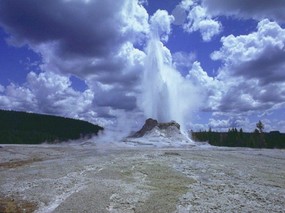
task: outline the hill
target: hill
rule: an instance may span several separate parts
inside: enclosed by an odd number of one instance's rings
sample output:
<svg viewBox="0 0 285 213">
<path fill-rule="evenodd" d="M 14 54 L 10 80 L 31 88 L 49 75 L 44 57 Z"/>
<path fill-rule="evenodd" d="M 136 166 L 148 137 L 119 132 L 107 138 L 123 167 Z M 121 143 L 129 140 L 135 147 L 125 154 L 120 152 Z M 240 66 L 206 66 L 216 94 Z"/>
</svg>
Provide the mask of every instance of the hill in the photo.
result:
<svg viewBox="0 0 285 213">
<path fill-rule="evenodd" d="M 55 116 L 39 114 L 22 112 L 12 111 L 0 110 L 0 144 L 37 144 L 45 142 L 56 142 L 79 139 L 83 137 L 90 137 L 93 135 L 97 135 L 99 131 L 103 130 L 103 128 L 85 121 Z"/>
</svg>

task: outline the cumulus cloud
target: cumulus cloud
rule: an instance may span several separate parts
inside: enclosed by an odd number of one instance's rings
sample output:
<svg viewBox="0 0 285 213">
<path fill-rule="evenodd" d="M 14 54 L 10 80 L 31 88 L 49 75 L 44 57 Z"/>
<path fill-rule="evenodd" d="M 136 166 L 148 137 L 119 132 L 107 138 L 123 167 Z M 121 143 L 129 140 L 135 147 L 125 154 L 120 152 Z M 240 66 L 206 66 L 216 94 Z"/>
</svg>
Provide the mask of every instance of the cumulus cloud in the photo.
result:
<svg viewBox="0 0 285 213">
<path fill-rule="evenodd" d="M 211 54 L 211 59 L 222 62 L 221 66 L 216 77 L 210 77 L 203 69 L 199 61 L 194 62 L 192 66 L 188 66 L 190 70 L 187 78 L 192 80 L 199 87 L 201 87 L 206 98 L 203 110 L 216 113 L 220 112 L 219 116 L 209 121 L 209 125 L 215 126 L 220 129 L 231 126 L 234 127 L 244 126 L 247 131 L 252 131 L 256 125 L 245 118 L 250 115 L 257 112 L 261 115 L 265 115 L 277 109 L 284 107 L 285 99 L 284 92 L 285 84 L 284 72 L 285 50 L 285 42 L 284 38 L 285 32 L 279 23 L 284 23 L 285 17 L 283 12 L 285 8 L 285 1 L 250 1 L 246 0 L 238 1 L 228 1 L 220 0 L 216 1 L 204 0 L 200 1 L 184 0 L 177 6 L 173 12 L 174 17 L 178 19 L 173 24 L 183 24 L 184 30 L 190 33 L 197 31 L 200 32 L 204 41 L 209 41 L 222 30 L 222 24 L 217 20 L 218 16 L 232 16 L 239 19 L 254 19 L 259 21 L 256 31 L 247 35 L 241 35 L 237 36 L 231 35 L 221 38 L 222 47 L 218 50 Z M 185 19 L 183 11 L 187 12 L 188 16 Z M 173 57 L 175 65 L 175 60 L 180 57 Z M 271 127 L 274 126 L 273 123 L 268 123 Z"/>
<path fill-rule="evenodd" d="M 71 84 L 69 78 L 61 75 L 56 75 L 53 73 L 48 72 L 37 74 L 30 72 L 27 77 L 27 82 L 25 86 L 36 96 L 37 106 L 39 111 L 47 112 L 53 114 L 59 114 L 71 117 L 76 117 L 76 115 L 81 115 L 79 114 L 84 113 L 90 109 L 90 105 L 92 104 L 93 96 L 92 92 L 88 89 L 83 92 L 79 92 L 72 89 Z"/>
<path fill-rule="evenodd" d="M 285 99 L 285 85 L 284 70 L 285 42 L 284 38 L 285 32 L 283 28 L 275 22 L 264 19 L 258 23 L 256 31 L 246 35 L 235 36 L 231 35 L 221 38 L 222 47 L 217 51 L 213 52 L 211 56 L 213 60 L 218 60 L 222 62 L 222 65 L 218 71 L 218 75 L 214 77 L 210 77 L 203 69 L 200 62 L 195 61 L 188 73 L 187 78 L 192 79 L 196 86 L 201 88 L 205 97 L 203 111 L 212 112 L 214 117 L 210 119 L 208 125 L 215 129 L 225 131 L 230 127 L 243 128 L 247 131 L 254 131 L 256 120 L 250 121 L 247 117 L 257 113 L 263 117 L 271 113 L 276 110 L 284 109 Z M 268 130 L 276 128 L 275 123 L 268 123 Z"/>
<path fill-rule="evenodd" d="M 56 66 L 65 61 L 70 64 L 74 60 L 80 65 L 79 70 L 83 65 L 90 66 L 97 62 L 95 59 L 100 59 L 107 58 L 110 63 L 110 58 L 118 52 L 123 44 L 130 41 L 135 43 L 140 36 L 148 32 L 148 15 L 146 11 L 137 1 L 125 0 L 119 0 L 115 2 L 111 0 L 104 1 L 94 0 L 86 2 L 82 0 L 76 1 L 48 1 L 40 3 L 34 0 L 28 0 L 24 2 L 12 0 L 10 1 L 1 1 L 0 6 L 0 22 L 6 31 L 11 35 L 9 39 L 10 44 L 19 45 L 23 45 L 27 44 L 35 51 L 43 55 L 43 59 L 46 65 L 50 64 Z M 55 58 L 61 60 L 59 63 Z M 69 68 L 67 63 L 67 67 L 64 71 Z M 95 68 L 92 72 L 96 72 Z"/>
<path fill-rule="evenodd" d="M 171 14 L 170 16 L 167 11 L 158 9 L 153 15 L 152 17 L 151 15 L 150 22 L 152 35 L 157 36 L 159 36 L 162 41 L 167 41 L 168 39 L 168 37 L 171 32 L 171 25 L 174 20 L 174 18 Z"/>
<path fill-rule="evenodd" d="M 128 38 L 128 41 L 140 42 L 144 39 L 144 35 L 148 33 L 149 33 L 148 13 L 142 5 L 143 4 L 147 4 L 147 1 L 140 1 L 126 0 L 123 8 L 121 14 L 121 18 L 123 21 L 123 25 L 121 31 L 122 31 L 124 36 Z"/>
<path fill-rule="evenodd" d="M 233 1 L 221 0 L 216 1 L 208 0 L 182 0 L 173 11 L 173 14 L 176 19 L 174 23 L 178 25 L 182 24 L 185 31 L 191 33 L 196 31 L 200 32 L 204 41 L 210 41 L 214 36 L 219 34 L 222 30 L 222 24 L 214 18 L 216 18 L 219 16 L 232 16 L 238 19 L 254 19 L 260 21 L 264 19 L 268 19 L 276 21 L 280 23 L 285 23 L 285 17 L 284 13 L 285 9 L 285 2 L 282 0 L 269 1 L 265 0 L 260 1 L 256 0 L 231 0 Z M 185 11 L 188 13 L 187 18 L 185 18 Z"/>
<path fill-rule="evenodd" d="M 203 110 L 208 111 L 213 111 L 218 110 L 218 107 L 222 97 L 223 97 L 224 93 L 227 88 L 224 82 L 218 80 L 212 77 L 208 76 L 207 72 L 202 69 L 200 62 L 196 61 L 195 61 L 192 66 L 186 78 L 192 81 L 195 85 L 197 87 L 201 88 L 200 91 L 201 95 L 200 98 L 205 97 L 206 97 L 204 101 L 203 108 Z"/>
<path fill-rule="evenodd" d="M 235 36 L 231 35 L 226 37 L 222 37 L 221 42 L 222 42 L 222 46 L 220 50 L 214 52 L 211 56 L 213 60 L 221 60 L 224 64 L 224 66 L 227 70 L 227 72 L 221 72 L 219 77 L 223 78 L 223 75 L 230 74 L 236 76 L 243 76 L 252 79 L 258 79 L 263 84 L 268 84 L 285 81 L 285 75 L 283 71 L 285 66 L 284 60 L 285 54 L 285 29 L 281 28 L 276 22 L 271 22 L 266 19 L 258 23 L 257 31 L 247 35 Z"/>
<path fill-rule="evenodd" d="M 89 87 L 94 93 L 94 101 L 93 103 L 99 111 L 103 110 L 104 114 L 106 114 L 106 109 L 101 109 L 107 107 L 105 108 L 109 109 L 110 106 L 113 110 L 117 109 L 131 111 L 136 108 L 136 97 L 139 91 L 138 87 L 139 75 L 141 74 L 143 67 L 143 62 L 145 58 L 145 53 L 133 47 L 132 43 L 127 43 L 123 45 L 119 53 L 116 57 L 113 57 L 113 60 L 117 60 L 124 65 L 121 72 L 122 73 L 118 73 L 119 70 L 108 71 L 103 69 L 99 71 L 99 73 L 92 76 L 88 78 L 86 82 Z M 112 114 L 112 110 L 107 110 Z"/>
<path fill-rule="evenodd" d="M 178 25 L 183 25 L 186 20 L 187 17 L 187 13 L 186 12 L 190 10 L 190 7 L 194 4 L 193 0 L 182 0 L 174 9 L 172 12 L 172 14 L 175 20 L 174 20 L 173 24 Z"/>
<path fill-rule="evenodd" d="M 188 122 L 187 126 L 189 126 L 190 131 L 195 131 L 193 132 L 197 131 L 201 131 L 206 130 L 209 128 L 207 124 L 203 123 L 204 124 L 198 123 L 196 123 Z"/>
<path fill-rule="evenodd" d="M 29 44 L 30 45 L 53 42 L 57 54 L 62 57 L 82 56 L 106 56 L 110 50 L 114 48 L 113 44 L 118 43 L 121 38 L 119 37 L 120 25 L 122 21 L 118 18 L 116 24 L 111 22 L 117 18 L 118 14 L 122 7 L 122 1 L 97 1 L 53 1 L 39 2 L 34 0 L 22 1 L 10 0 L 12 1 L 1 1 L 0 5 L 1 23 L 8 32 L 12 34 L 10 38 L 10 43 L 17 45 Z M 96 24 L 93 23 L 96 19 Z"/>
<path fill-rule="evenodd" d="M 205 97 L 203 111 L 222 112 L 221 116 L 226 114 L 227 119 L 217 117 L 209 122 L 220 126 L 224 124 L 233 125 L 233 120 L 242 120 L 238 115 L 256 110 L 262 114 L 274 109 L 278 109 L 284 105 L 285 101 L 285 45 L 285 30 L 279 24 L 284 23 L 285 19 L 283 12 L 285 8 L 283 0 L 267 1 L 247 0 L 233 1 L 217 0 L 182 0 L 170 15 L 166 10 L 159 10 L 150 18 L 143 5 L 147 5 L 147 0 L 92 0 L 50 1 L 40 2 L 36 0 L 20 1 L 16 0 L 0 1 L 0 25 L 8 34 L 7 43 L 18 47 L 26 45 L 42 57 L 42 62 L 27 68 L 31 71 L 27 76 L 26 83 L 19 85 L 12 83 L 7 86 L 0 86 L 0 108 L 33 111 L 86 119 L 90 121 L 106 124 L 114 123 L 116 117 L 123 117 L 122 112 L 137 113 L 136 98 L 141 88 L 138 84 L 140 75 L 143 69 L 146 56 L 142 49 L 151 32 L 155 31 L 162 42 L 166 43 L 171 33 L 171 24 L 181 25 L 187 33 L 200 32 L 203 40 L 208 42 L 222 31 L 222 24 L 217 20 L 218 15 L 234 16 L 238 18 L 253 18 L 259 21 L 256 32 L 245 35 L 222 37 L 220 49 L 212 53 L 211 58 L 222 63 L 217 77 L 210 77 L 192 53 L 178 52 L 171 54 L 170 50 L 162 43 L 164 64 L 173 65 L 179 70 L 189 70 L 186 79 L 202 90 L 201 97 Z M 75 76 L 85 82 L 87 89 L 80 92 L 72 88 L 70 76 Z"/>
<path fill-rule="evenodd" d="M 264 84 L 285 80 L 285 74 L 283 71 L 285 67 L 285 29 L 283 29 L 275 22 L 271 22 L 267 19 L 258 22 L 257 31 L 247 35 L 234 36 L 230 35 L 226 37 L 222 37 L 221 41 L 223 45 L 219 51 L 215 51 L 212 55 L 212 60 L 222 60 L 224 64 L 233 75 L 240 76 L 244 76 L 248 78 L 258 78 Z"/>
<path fill-rule="evenodd" d="M 172 13 L 175 18 L 174 24 L 178 25 L 182 25 L 184 30 L 189 33 L 199 31 L 201 34 L 203 41 L 209 41 L 216 35 L 220 33 L 222 29 L 222 24 L 218 21 L 213 19 L 211 15 L 207 13 L 206 8 L 199 4 L 198 3 L 200 2 L 193 0 L 182 0 L 176 7 L 173 11 Z"/>
<path fill-rule="evenodd" d="M 144 52 L 134 47 L 142 44 L 149 33 L 148 13 L 142 5 L 148 1 L 129 0 L 107 1 L 94 0 L 88 1 L 83 0 L 71 1 L 48 1 L 39 3 L 35 0 L 19 1 L 0 1 L 0 24 L 10 36 L 7 40 L 10 45 L 19 46 L 26 45 L 42 57 L 42 62 L 39 66 L 41 74 L 30 73 L 27 77 L 27 82 L 23 85 L 11 85 L 1 91 L 1 104 L 3 108 L 8 107 L 12 97 L 16 96 L 17 92 L 13 93 L 12 90 L 19 90 L 31 96 L 31 100 L 18 100 L 19 106 L 13 108 L 25 110 L 56 114 L 74 117 L 87 116 L 87 110 L 92 120 L 101 115 L 113 117 L 116 111 L 133 110 L 136 103 L 137 84 L 145 55 Z M 86 83 L 88 89 L 81 94 L 73 89 L 69 78 L 73 74 Z M 170 30 L 166 19 L 166 24 L 160 27 L 167 35 Z M 98 107 L 98 114 L 93 111 Z M 49 79 L 53 80 L 56 84 L 52 84 Z M 30 102 L 26 106 L 22 104 Z M 171 22 L 171 16 L 168 21 Z"/>
<path fill-rule="evenodd" d="M 191 6 L 192 6 L 196 3 L 193 2 L 196 0 L 182 0 L 179 5 L 180 7 L 187 11 L 190 10 Z"/>
<path fill-rule="evenodd" d="M 91 107 L 93 98 L 93 93 L 88 89 L 82 92 L 76 91 L 71 87 L 71 83 L 68 77 L 47 72 L 43 72 L 39 74 L 32 72 L 30 72 L 27 77 L 27 82 L 23 85 L 9 84 L 0 94 L 0 104 L 1 108 L 27 111 L 40 112 L 77 118 L 84 119 L 92 121 L 92 117 L 88 116 L 92 113 Z"/>
<path fill-rule="evenodd" d="M 257 31 L 247 35 L 235 36 L 231 35 L 221 38 L 222 46 L 219 50 L 214 52 L 211 56 L 213 60 L 221 60 L 223 64 L 219 71 L 217 78 L 220 81 L 225 82 L 226 87 L 226 91 L 222 97 L 218 108 L 222 111 L 227 112 L 234 112 L 238 113 L 243 112 L 249 112 L 254 110 L 261 111 L 266 111 L 271 109 L 278 104 L 285 102 L 285 76 L 284 72 L 285 64 L 285 35 L 285 30 L 280 27 L 277 23 L 266 19 L 259 22 L 257 27 Z"/>
<path fill-rule="evenodd" d="M 2 92 L 6 89 L 5 88 L 4 86 L 0 84 L 0 92 Z"/>
<path fill-rule="evenodd" d="M 34 95 L 28 88 L 24 87 L 20 87 L 20 86 L 13 83 L 12 83 L 5 88 L 4 89 L 0 94 L 0 104 L 1 108 L 8 109 L 25 110 L 32 110 L 35 106 L 36 108 L 36 100 Z"/>
<path fill-rule="evenodd" d="M 211 18 L 207 13 L 205 8 L 199 5 L 195 5 L 189 12 L 187 17 L 187 21 L 188 22 L 183 25 L 184 30 L 189 33 L 197 31 L 200 31 L 203 40 L 205 41 L 209 41 L 213 38 L 212 37 L 220 33 L 222 28 L 220 22 L 217 21 Z"/>
<path fill-rule="evenodd" d="M 230 127 L 230 123 L 229 120 L 223 120 L 215 119 L 211 118 L 209 121 L 208 125 L 210 125 L 208 126 L 214 129 L 220 129 L 225 130 Z"/>
<path fill-rule="evenodd" d="M 271 122 L 271 130 L 276 130 L 274 131 L 279 130 L 281 132 L 285 132 L 285 121 L 283 120 L 279 121 L 281 120 L 273 120 L 273 122 Z"/>
<path fill-rule="evenodd" d="M 191 69 L 192 65 L 196 58 L 196 54 L 192 52 L 193 53 L 182 52 L 184 51 L 180 51 L 172 54 L 173 64 L 175 68 L 181 72 L 184 72 L 184 70 L 190 71 L 188 70 Z"/>
<path fill-rule="evenodd" d="M 283 23 L 285 22 L 285 1 L 281 0 L 267 1 L 269 0 L 230 0 L 232 1 L 224 0 L 214 0 L 216 1 L 208 0 L 202 0 L 203 6 L 208 9 L 206 10 L 211 14 L 215 16 L 220 15 L 231 16 L 235 16 L 238 18 L 243 18 L 247 19 L 249 18 L 253 18 L 257 20 L 261 20 L 267 18 L 278 21 L 278 22 Z"/>
<path fill-rule="evenodd" d="M 255 128 L 255 123 L 250 121 L 250 119 L 246 116 L 236 115 L 232 115 L 227 118 L 221 119 L 220 119 L 214 116 L 214 117 L 209 119 L 209 121 L 208 125 L 213 129 L 219 131 L 228 131 L 229 128 L 235 128 L 239 130 L 241 128 L 245 131 L 249 132 L 253 132 Z"/>
</svg>

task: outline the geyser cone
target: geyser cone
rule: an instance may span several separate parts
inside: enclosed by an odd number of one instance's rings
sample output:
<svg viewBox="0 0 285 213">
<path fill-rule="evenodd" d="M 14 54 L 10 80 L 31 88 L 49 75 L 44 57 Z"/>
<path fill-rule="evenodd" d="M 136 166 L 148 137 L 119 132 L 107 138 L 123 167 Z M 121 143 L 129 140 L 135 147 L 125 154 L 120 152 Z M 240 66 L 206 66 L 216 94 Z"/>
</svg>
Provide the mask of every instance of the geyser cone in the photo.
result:
<svg viewBox="0 0 285 213">
<path fill-rule="evenodd" d="M 157 129 L 162 130 L 167 130 L 168 128 L 172 128 L 176 130 L 178 131 L 176 132 L 180 132 L 180 126 L 177 122 L 173 121 L 164 123 L 159 123 L 157 120 L 150 118 L 146 120 L 145 123 L 141 129 L 135 133 L 132 137 L 142 137 L 147 134 L 151 132 L 153 129 L 157 127 Z"/>
<path fill-rule="evenodd" d="M 188 135 L 183 134 L 180 129 L 180 125 L 176 122 L 174 121 L 163 123 L 159 123 L 157 120 L 150 118 L 145 121 L 145 123 L 142 128 L 131 136 L 125 139 L 125 142 L 130 143 L 136 145 L 148 145 L 158 147 L 165 147 L 182 146 L 186 145 L 187 146 L 192 146 L 194 145 L 192 141 L 186 136 Z"/>
</svg>

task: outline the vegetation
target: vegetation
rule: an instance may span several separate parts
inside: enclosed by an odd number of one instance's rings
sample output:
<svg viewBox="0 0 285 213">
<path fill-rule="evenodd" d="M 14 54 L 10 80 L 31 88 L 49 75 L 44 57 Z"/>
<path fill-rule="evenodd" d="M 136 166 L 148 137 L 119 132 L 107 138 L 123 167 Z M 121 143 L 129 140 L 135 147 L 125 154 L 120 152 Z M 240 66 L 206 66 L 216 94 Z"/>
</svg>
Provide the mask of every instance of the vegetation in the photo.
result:
<svg viewBox="0 0 285 213">
<path fill-rule="evenodd" d="M 263 148 L 285 148 L 285 134 L 278 131 L 272 131 L 268 133 L 263 132 L 264 128 L 263 122 L 259 121 L 256 125 L 257 129 L 255 129 L 253 133 L 247 133 L 243 132 L 242 127 L 239 131 L 235 128 L 228 129 L 228 132 L 215 132 L 210 129 L 208 131 L 192 132 L 192 136 L 193 140 L 202 142 L 203 141 L 208 141 L 212 145 L 216 146 L 239 147 Z"/>
<path fill-rule="evenodd" d="M 259 121 L 256 125 L 256 126 L 260 133 L 263 133 L 264 126 L 262 122 L 259 120 Z"/>
<path fill-rule="evenodd" d="M 3 213 L 17 213 L 28 212 L 32 212 L 36 211 L 37 207 L 37 204 L 29 201 L 16 199 L 14 198 L 8 197 L 4 197 L 0 196 L 0 212 Z"/>
<path fill-rule="evenodd" d="M 37 144 L 45 142 L 57 142 L 78 139 L 84 137 L 90 137 L 93 135 L 97 135 L 100 130 L 104 129 L 98 125 L 94 125 L 86 121 L 78 120 L 56 116 L 36 114 L 32 113 L 21 112 L 0 110 L 0 144 Z"/>
</svg>

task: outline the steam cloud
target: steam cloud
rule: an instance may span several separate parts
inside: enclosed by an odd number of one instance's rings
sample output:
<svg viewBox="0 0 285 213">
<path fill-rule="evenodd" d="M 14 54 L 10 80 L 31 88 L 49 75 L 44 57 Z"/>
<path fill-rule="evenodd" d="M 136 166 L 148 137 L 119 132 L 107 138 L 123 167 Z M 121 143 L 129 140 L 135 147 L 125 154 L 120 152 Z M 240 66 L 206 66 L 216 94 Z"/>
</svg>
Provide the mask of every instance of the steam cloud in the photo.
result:
<svg viewBox="0 0 285 213">
<path fill-rule="evenodd" d="M 182 128 L 182 130 L 185 129 L 185 120 L 198 105 L 197 90 L 193 85 L 190 80 L 183 77 L 172 65 L 171 54 L 167 48 L 163 44 L 160 39 L 165 40 L 170 32 L 171 16 L 168 16 L 167 12 L 165 11 L 158 10 L 151 19 L 151 30 L 146 52 L 145 66 L 142 81 L 142 94 L 141 107 L 146 117 L 150 117 L 159 121 L 160 122 L 168 122 L 174 120 L 180 124 Z M 161 20 L 168 20 L 168 27 L 162 26 Z"/>
</svg>

